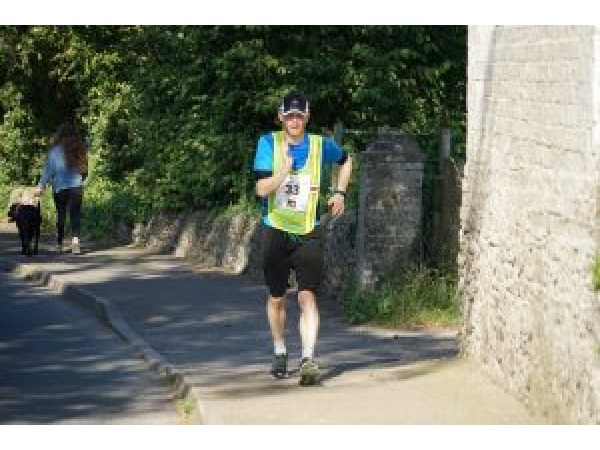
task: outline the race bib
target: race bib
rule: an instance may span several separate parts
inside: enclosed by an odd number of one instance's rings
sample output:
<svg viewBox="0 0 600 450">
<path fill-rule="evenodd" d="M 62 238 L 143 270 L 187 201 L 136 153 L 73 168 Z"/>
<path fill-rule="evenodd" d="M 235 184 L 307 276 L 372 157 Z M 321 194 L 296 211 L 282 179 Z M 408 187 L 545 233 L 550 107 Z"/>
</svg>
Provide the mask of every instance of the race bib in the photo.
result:
<svg viewBox="0 0 600 450">
<path fill-rule="evenodd" d="M 301 212 L 307 209 L 310 190 L 310 176 L 305 174 L 288 174 L 276 192 L 275 201 L 276 208 L 280 209 L 284 209 Z"/>
</svg>

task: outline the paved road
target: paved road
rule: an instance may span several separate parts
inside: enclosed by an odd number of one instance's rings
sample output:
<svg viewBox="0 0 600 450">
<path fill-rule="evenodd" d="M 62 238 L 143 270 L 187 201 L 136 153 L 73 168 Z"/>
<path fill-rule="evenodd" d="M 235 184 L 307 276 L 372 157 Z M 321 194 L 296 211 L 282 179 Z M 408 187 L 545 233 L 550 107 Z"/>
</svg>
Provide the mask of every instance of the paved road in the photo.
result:
<svg viewBox="0 0 600 450">
<path fill-rule="evenodd" d="M 198 269 L 179 259 L 129 247 L 89 248 L 84 241 L 84 254 L 79 256 L 42 254 L 32 259 L 21 258 L 21 267 L 48 276 L 69 286 L 94 304 L 110 304 L 146 344 L 160 354 L 179 371 L 200 399 L 201 415 L 205 423 L 246 424 L 521 424 L 544 423 L 543 418 L 532 417 L 518 401 L 499 388 L 481 373 L 476 363 L 457 358 L 457 340 L 455 334 L 433 332 L 405 333 L 398 331 L 392 333 L 349 327 L 341 321 L 335 310 L 322 303 L 322 321 L 317 357 L 326 369 L 323 385 L 313 388 L 299 387 L 296 375 L 280 382 L 267 375 L 272 351 L 264 305 L 265 293 L 262 284 L 245 277 Z M 290 295 L 287 336 L 292 368 L 297 366 L 299 355 L 297 303 Z M 1 266 L 20 260 L 15 248 L 15 231 L 0 232 Z"/>
<path fill-rule="evenodd" d="M 0 272 L 0 384 L 0 424 L 176 424 L 181 422 L 173 402 L 158 377 L 144 367 L 138 357 L 132 354 L 128 346 L 100 324 L 91 314 L 65 302 L 47 289 L 17 279 L 5 272 Z"/>
</svg>

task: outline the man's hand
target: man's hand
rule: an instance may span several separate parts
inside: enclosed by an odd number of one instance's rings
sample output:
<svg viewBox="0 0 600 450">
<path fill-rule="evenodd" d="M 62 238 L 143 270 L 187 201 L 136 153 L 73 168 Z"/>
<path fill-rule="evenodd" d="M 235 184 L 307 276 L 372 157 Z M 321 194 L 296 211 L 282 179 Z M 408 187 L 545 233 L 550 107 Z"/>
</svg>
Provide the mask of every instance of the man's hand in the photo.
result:
<svg viewBox="0 0 600 450">
<path fill-rule="evenodd" d="M 265 197 L 279 188 L 279 187 L 291 171 L 293 163 L 292 157 L 287 148 L 283 151 L 282 160 L 282 164 L 280 170 L 269 177 L 258 180 L 256 184 L 256 194 L 260 197 Z"/>
<path fill-rule="evenodd" d="M 283 153 L 282 169 L 285 174 L 287 174 L 291 171 L 293 164 L 293 159 L 291 155 L 290 154 L 288 149 L 286 149 Z"/>
<path fill-rule="evenodd" d="M 340 193 L 336 193 L 328 200 L 328 206 L 330 207 L 332 215 L 335 217 L 344 213 L 345 209 L 345 196 Z"/>
</svg>

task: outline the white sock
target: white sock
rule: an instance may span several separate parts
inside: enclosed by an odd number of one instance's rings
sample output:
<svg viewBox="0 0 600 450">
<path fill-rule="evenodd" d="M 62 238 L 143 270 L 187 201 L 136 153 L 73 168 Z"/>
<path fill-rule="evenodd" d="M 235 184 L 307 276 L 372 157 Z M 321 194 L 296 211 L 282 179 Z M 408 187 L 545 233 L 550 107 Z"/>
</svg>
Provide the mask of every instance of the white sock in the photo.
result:
<svg viewBox="0 0 600 450">
<path fill-rule="evenodd" d="M 308 348 L 303 348 L 302 355 L 303 360 L 305 358 L 313 359 L 314 351 L 314 347 L 306 347 Z"/>
<path fill-rule="evenodd" d="M 275 344 L 275 353 L 276 355 L 287 354 L 287 352 L 285 344 L 281 343 L 282 344 Z"/>
<path fill-rule="evenodd" d="M 73 237 L 72 239 L 72 243 L 79 243 L 79 238 L 77 237 Z"/>
</svg>

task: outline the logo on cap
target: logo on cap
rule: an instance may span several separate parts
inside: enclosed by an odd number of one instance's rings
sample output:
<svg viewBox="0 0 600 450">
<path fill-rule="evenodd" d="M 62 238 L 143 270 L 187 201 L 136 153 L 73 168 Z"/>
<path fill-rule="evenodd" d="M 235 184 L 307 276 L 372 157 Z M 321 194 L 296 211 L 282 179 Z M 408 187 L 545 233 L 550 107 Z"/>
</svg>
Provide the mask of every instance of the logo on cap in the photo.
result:
<svg viewBox="0 0 600 450">
<path fill-rule="evenodd" d="M 279 109 L 281 114 L 285 115 L 296 112 L 304 115 L 308 115 L 309 111 L 309 103 L 307 99 L 302 96 L 298 94 L 290 94 L 284 98 L 281 105 Z"/>
</svg>

